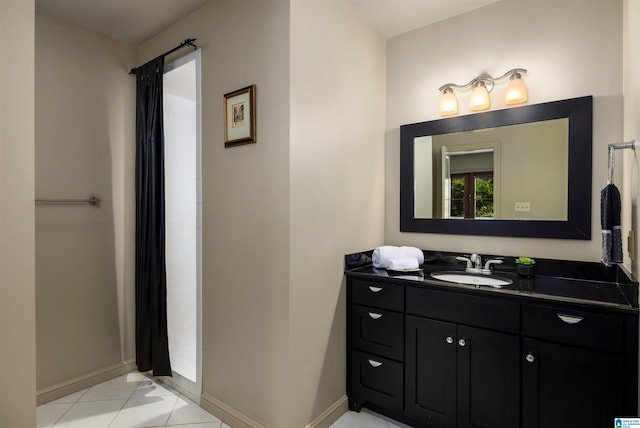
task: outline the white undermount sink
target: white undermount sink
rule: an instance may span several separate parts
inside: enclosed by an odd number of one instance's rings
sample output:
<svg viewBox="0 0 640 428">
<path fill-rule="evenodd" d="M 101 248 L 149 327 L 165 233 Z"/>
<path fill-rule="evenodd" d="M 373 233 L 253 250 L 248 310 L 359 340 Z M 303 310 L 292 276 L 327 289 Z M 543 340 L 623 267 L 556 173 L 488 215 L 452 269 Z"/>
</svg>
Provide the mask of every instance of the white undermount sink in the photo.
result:
<svg viewBox="0 0 640 428">
<path fill-rule="evenodd" d="M 448 282 L 463 284 L 482 286 L 483 285 L 498 288 L 509 285 L 513 283 L 510 279 L 498 277 L 492 275 L 476 274 L 464 272 L 434 272 L 429 275 L 435 279 Z"/>
</svg>

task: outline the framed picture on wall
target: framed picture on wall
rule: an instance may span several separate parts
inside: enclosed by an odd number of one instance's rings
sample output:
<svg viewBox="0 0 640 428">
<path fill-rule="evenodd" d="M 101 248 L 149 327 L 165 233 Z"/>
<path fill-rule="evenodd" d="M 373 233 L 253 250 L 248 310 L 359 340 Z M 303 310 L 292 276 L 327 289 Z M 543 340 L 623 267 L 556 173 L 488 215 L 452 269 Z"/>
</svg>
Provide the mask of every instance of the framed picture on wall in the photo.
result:
<svg viewBox="0 0 640 428">
<path fill-rule="evenodd" d="M 231 147 L 246 144 L 256 143 L 256 84 L 228 93 L 224 95 L 225 147 Z"/>
</svg>

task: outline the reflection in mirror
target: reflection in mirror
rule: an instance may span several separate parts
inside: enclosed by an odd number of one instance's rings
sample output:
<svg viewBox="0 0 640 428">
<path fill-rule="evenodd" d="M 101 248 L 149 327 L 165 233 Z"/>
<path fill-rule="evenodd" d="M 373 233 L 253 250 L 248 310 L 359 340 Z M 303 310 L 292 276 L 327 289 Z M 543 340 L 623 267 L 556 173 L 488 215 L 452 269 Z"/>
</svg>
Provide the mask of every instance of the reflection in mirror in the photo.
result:
<svg viewBox="0 0 640 428">
<path fill-rule="evenodd" d="M 484 144 L 474 144 L 473 147 L 467 146 L 459 146 L 450 148 L 446 146 L 441 146 L 442 190 L 442 218 L 492 219 L 496 217 L 495 206 L 495 199 L 499 194 L 494 186 L 495 168 L 494 156 L 496 155 L 496 147 L 486 148 Z"/>
<path fill-rule="evenodd" d="M 583 97 L 412 124 L 401 126 L 400 205 L 400 231 L 408 232 L 540 237 L 575 239 L 591 239 L 591 157 L 592 135 L 592 96 Z"/>
<path fill-rule="evenodd" d="M 537 122 L 414 138 L 415 208 L 415 218 L 443 218 L 534 220 L 567 220 L 568 176 L 568 118 Z"/>
</svg>

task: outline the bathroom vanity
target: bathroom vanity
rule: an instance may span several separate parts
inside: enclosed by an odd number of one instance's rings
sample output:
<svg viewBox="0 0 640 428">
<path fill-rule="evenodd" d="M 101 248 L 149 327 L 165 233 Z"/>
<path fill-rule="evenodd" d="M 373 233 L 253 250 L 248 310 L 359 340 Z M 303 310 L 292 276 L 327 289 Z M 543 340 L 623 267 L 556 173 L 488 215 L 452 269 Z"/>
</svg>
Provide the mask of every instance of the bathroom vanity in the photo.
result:
<svg viewBox="0 0 640 428">
<path fill-rule="evenodd" d="M 514 283 L 500 288 L 452 283 L 434 279 L 429 274 L 442 271 L 464 270 L 464 265 L 454 259 L 460 254 L 425 251 L 425 262 L 417 272 L 395 272 L 373 268 L 368 259 L 372 252 L 346 256 L 347 298 L 347 390 L 350 409 L 358 411 L 364 406 L 415 427 L 557 428 L 562 427 L 598 428 L 612 426 L 614 417 L 638 416 L 638 283 L 630 279 L 620 267 L 605 268 L 601 264 L 537 259 L 535 278 L 517 276 L 513 257 L 505 257 L 495 272 Z"/>
</svg>

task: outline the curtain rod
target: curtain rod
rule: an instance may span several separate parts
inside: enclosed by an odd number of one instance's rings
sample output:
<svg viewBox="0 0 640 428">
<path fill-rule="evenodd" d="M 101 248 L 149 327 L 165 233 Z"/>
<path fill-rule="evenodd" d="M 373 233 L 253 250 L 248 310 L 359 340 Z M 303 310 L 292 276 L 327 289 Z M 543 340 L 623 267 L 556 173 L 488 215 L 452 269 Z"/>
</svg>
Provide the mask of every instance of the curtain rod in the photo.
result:
<svg viewBox="0 0 640 428">
<path fill-rule="evenodd" d="M 189 46 L 193 47 L 195 51 L 197 47 L 194 43 L 197 39 L 194 38 L 190 39 L 189 38 L 184 40 L 181 44 L 174 48 L 166 52 L 159 56 L 166 56 L 184 47 Z M 135 74 L 137 68 L 132 68 L 129 73 L 130 74 Z"/>
</svg>

